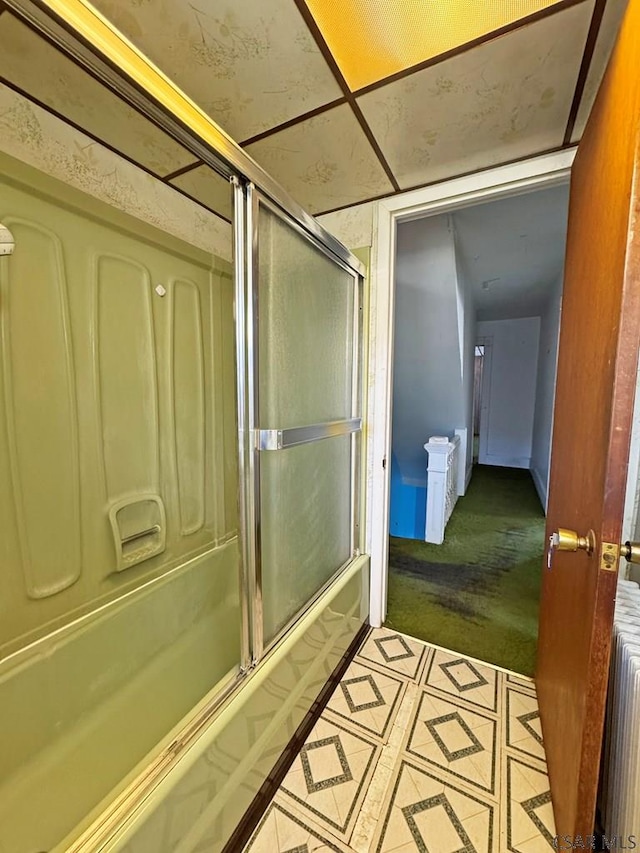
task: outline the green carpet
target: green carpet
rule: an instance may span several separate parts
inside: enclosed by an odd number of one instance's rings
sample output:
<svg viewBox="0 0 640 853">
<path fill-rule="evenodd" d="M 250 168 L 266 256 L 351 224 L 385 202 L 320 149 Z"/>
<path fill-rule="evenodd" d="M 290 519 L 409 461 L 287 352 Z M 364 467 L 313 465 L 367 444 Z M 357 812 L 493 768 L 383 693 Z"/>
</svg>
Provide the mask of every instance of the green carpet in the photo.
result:
<svg viewBox="0 0 640 853">
<path fill-rule="evenodd" d="M 440 546 L 409 539 L 390 537 L 388 627 L 433 643 L 527 675 L 534 674 L 537 639 L 539 595 L 544 547 L 544 515 L 529 471 L 476 465 L 467 494 L 458 501 L 446 530 L 445 542 Z"/>
</svg>

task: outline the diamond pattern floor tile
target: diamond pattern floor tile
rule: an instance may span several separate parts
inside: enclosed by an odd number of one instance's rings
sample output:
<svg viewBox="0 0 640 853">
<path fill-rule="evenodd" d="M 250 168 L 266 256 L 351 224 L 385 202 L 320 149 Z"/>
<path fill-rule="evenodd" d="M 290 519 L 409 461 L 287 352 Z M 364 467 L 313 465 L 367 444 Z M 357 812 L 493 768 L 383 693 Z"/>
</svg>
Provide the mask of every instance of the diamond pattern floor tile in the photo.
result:
<svg viewBox="0 0 640 853">
<path fill-rule="evenodd" d="M 413 680 L 417 680 L 420 676 L 426 659 L 430 651 L 423 643 L 401 634 L 383 629 L 373 629 L 364 644 L 358 655 L 359 659 L 384 668 L 399 676 Z"/>
<path fill-rule="evenodd" d="M 502 807 L 505 824 L 506 849 L 514 853 L 544 853 L 554 849 L 555 827 L 547 774 L 541 768 L 507 754 L 505 762 L 505 787 Z"/>
<path fill-rule="evenodd" d="M 541 727 L 541 721 L 536 698 L 507 687 L 506 694 L 506 743 L 508 747 L 524 755 L 544 761 L 545 757 Z"/>
<path fill-rule="evenodd" d="M 496 804 L 485 800 L 445 781 L 434 772 L 429 772 L 402 758 L 399 764 L 389 799 L 385 806 L 375 849 L 379 853 L 404 849 L 432 853 L 491 853 L 496 850 Z"/>
<path fill-rule="evenodd" d="M 434 695 L 427 690 L 421 696 L 409 732 L 405 752 L 436 769 L 445 770 L 462 783 L 497 798 L 499 794 L 497 783 L 498 748 L 497 737 L 497 720 Z"/>
<path fill-rule="evenodd" d="M 336 689 L 245 850 L 255 853 L 415 853 L 547 853 L 552 847 L 555 831 L 534 682 L 383 628 L 371 631 Z"/>
<path fill-rule="evenodd" d="M 280 788 L 282 795 L 294 801 L 300 811 L 343 839 L 347 838 L 354 823 L 357 811 L 373 772 L 381 748 L 378 744 L 325 718 L 320 718 L 291 767 Z"/>
<path fill-rule="evenodd" d="M 348 853 L 348 848 L 316 828 L 309 825 L 292 811 L 288 809 L 279 802 L 273 801 L 245 849 L 249 853 L 313 853 Z"/>
<path fill-rule="evenodd" d="M 427 686 L 437 689 L 478 707 L 497 712 L 499 700 L 499 684 L 502 673 L 491 667 L 468 659 L 457 654 L 437 650 L 427 669 L 426 682 Z"/>
<path fill-rule="evenodd" d="M 406 685 L 404 681 L 354 661 L 348 669 L 335 692 L 329 701 L 327 710 L 364 733 L 374 736 L 384 742 L 387 737 L 401 701 Z"/>
</svg>

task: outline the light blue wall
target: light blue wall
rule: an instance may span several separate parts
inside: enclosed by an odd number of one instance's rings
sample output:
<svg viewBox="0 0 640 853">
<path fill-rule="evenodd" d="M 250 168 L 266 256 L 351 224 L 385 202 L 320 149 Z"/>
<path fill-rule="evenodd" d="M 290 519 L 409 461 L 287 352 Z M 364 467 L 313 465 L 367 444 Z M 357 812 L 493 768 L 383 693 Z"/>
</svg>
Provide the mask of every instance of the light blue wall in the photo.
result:
<svg viewBox="0 0 640 853">
<path fill-rule="evenodd" d="M 397 537 L 425 540 L 426 491 L 426 485 L 421 486 L 404 484 L 396 456 L 392 453 L 391 474 L 390 520 L 390 534 Z"/>
<path fill-rule="evenodd" d="M 390 528 L 391 535 L 409 538 L 424 538 L 425 526 L 427 456 L 424 445 L 431 435 L 453 436 L 456 429 L 471 429 L 473 376 L 473 346 L 475 342 L 475 309 L 471 292 L 457 263 L 453 223 L 450 215 L 446 214 L 403 223 L 398 226 L 395 301 L 395 321 Z"/>
</svg>

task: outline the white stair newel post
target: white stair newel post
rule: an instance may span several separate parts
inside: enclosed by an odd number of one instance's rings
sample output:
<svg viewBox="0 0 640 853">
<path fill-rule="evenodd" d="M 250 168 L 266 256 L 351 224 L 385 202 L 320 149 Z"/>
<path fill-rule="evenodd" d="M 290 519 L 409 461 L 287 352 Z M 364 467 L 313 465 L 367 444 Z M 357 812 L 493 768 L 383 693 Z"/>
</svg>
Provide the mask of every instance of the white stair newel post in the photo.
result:
<svg viewBox="0 0 640 853">
<path fill-rule="evenodd" d="M 458 473 L 460 437 L 456 435 L 453 439 L 434 435 L 424 446 L 429 455 L 428 464 L 425 541 L 435 544 L 442 544 L 446 526 L 458 496 Z"/>
</svg>

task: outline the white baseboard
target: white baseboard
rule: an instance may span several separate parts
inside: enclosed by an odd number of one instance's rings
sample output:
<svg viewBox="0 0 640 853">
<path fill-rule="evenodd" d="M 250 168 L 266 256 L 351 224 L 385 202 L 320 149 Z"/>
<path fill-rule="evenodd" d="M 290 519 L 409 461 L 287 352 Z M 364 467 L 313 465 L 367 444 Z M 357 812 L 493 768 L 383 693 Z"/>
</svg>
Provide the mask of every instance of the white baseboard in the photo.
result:
<svg viewBox="0 0 640 853">
<path fill-rule="evenodd" d="M 516 457 L 497 455 L 484 454 L 480 453 L 478 463 L 490 466 L 520 468 L 529 469 L 530 467 L 531 457 Z"/>
<path fill-rule="evenodd" d="M 540 500 L 546 514 L 547 504 L 547 489 L 545 486 L 543 478 L 537 468 L 531 467 L 530 471 Z"/>
</svg>

